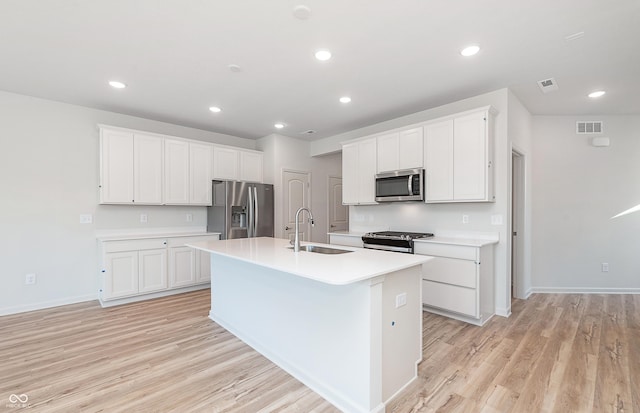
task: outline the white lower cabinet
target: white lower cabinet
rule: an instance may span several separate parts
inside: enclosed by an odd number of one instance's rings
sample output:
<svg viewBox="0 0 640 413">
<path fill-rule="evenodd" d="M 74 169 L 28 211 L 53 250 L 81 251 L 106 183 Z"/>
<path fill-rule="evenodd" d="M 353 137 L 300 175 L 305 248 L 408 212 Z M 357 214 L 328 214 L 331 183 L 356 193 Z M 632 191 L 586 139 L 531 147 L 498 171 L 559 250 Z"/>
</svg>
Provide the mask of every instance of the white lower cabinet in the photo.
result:
<svg viewBox="0 0 640 413">
<path fill-rule="evenodd" d="M 333 245 L 337 245 L 357 247 L 363 248 L 362 234 L 340 233 L 329 233 L 329 243 Z"/>
<path fill-rule="evenodd" d="M 193 289 L 205 287 L 210 281 L 209 254 L 184 246 L 188 243 L 215 240 L 219 240 L 219 233 L 209 235 L 161 237 L 156 238 L 103 240 L 99 242 L 102 274 L 100 300 L 103 306 L 107 306 L 181 292 L 188 288 Z"/>
<path fill-rule="evenodd" d="M 414 249 L 416 254 L 433 256 L 434 258 L 423 265 L 422 297 L 425 310 L 465 321 L 481 326 L 495 314 L 493 260 L 493 242 L 481 243 L 475 246 L 422 242 L 415 242 Z"/>
<path fill-rule="evenodd" d="M 169 240 L 169 288 L 176 288 L 201 283 L 209 283 L 211 278 L 210 265 L 210 254 L 185 246 L 185 244 L 206 241 L 212 239 L 209 237 L 188 237 L 184 238 L 177 238 Z"/>
</svg>

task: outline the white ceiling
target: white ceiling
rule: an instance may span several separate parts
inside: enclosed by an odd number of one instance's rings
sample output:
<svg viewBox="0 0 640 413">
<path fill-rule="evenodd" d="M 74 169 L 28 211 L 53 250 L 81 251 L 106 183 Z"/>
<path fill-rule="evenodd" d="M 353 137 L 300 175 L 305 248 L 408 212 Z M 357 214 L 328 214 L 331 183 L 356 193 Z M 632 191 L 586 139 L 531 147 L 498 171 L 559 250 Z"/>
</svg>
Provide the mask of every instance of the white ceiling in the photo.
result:
<svg viewBox="0 0 640 413">
<path fill-rule="evenodd" d="M 640 0 L 625 0 L 327 0 L 0 0 L 0 90 L 118 112 L 253 139 L 276 132 L 272 125 L 279 120 L 288 126 L 277 133 L 309 139 L 318 139 L 504 87 L 510 87 L 533 114 L 583 115 L 640 114 Z M 542 95 L 535 81 L 555 77 L 560 90 Z M 483 47 L 477 56 L 462 58 L 458 50 L 473 42 Z M 311 9 L 310 19 L 300 20 L 293 16 L 293 8 L 302 3 Z M 313 53 L 320 48 L 330 49 L 334 57 L 325 63 L 316 60 Z M 114 78 L 129 85 L 125 90 L 114 90 L 106 84 Z M 604 88 L 608 93 L 597 101 L 586 97 L 589 92 Z M 584 37 L 568 42 L 564 37 L 583 31 Z M 343 94 L 353 97 L 347 106 L 337 101 Z M 228 69 L 229 64 L 238 64 L 243 70 L 237 74 Z M 209 106 L 222 107 L 219 114 L 210 113 Z M 310 136 L 299 133 L 311 129 L 318 132 Z"/>
</svg>

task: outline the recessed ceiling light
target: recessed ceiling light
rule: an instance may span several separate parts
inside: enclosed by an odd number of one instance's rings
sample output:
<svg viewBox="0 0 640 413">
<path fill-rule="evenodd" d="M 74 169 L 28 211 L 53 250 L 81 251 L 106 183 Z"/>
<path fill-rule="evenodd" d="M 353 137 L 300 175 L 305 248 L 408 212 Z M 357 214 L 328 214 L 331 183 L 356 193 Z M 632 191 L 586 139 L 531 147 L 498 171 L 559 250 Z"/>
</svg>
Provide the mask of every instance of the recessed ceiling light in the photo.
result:
<svg viewBox="0 0 640 413">
<path fill-rule="evenodd" d="M 326 50 L 317 50 L 315 54 L 316 59 L 323 61 L 329 60 L 331 57 L 332 56 L 330 51 Z"/>
<path fill-rule="evenodd" d="M 280 129 L 284 128 L 285 126 L 285 124 L 281 123 L 275 123 L 274 126 L 275 128 Z"/>
<path fill-rule="evenodd" d="M 109 81 L 109 85 L 114 88 L 119 89 L 127 88 L 125 87 L 128 86 L 124 83 L 117 81 Z"/>
<path fill-rule="evenodd" d="M 349 103 L 351 102 L 351 98 L 347 96 L 343 96 L 345 97 L 342 97 L 338 100 L 342 103 Z"/>
<path fill-rule="evenodd" d="M 209 106 L 209 110 L 214 113 L 218 113 L 221 112 L 221 108 L 214 106 L 210 107 Z"/>
<path fill-rule="evenodd" d="M 471 45 L 461 50 L 460 53 L 463 56 L 467 57 L 472 56 L 478 53 L 480 49 L 480 47 L 476 45 Z"/>
<path fill-rule="evenodd" d="M 593 98 L 597 98 L 602 96 L 607 92 L 603 91 L 594 91 L 588 95 L 588 97 Z"/>
<path fill-rule="evenodd" d="M 305 20 L 309 18 L 311 13 L 311 11 L 309 7 L 304 5 L 299 5 L 294 8 L 293 13 L 295 17 L 301 20 Z"/>
</svg>

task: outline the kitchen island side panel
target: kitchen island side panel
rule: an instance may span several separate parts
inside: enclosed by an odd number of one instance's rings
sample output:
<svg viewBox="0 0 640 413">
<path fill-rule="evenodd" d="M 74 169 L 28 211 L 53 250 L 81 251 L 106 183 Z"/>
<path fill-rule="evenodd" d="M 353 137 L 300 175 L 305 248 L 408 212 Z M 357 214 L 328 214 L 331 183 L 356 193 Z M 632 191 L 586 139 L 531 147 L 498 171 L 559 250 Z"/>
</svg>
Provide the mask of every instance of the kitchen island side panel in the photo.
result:
<svg viewBox="0 0 640 413">
<path fill-rule="evenodd" d="M 383 411 L 380 381 L 381 373 L 381 317 L 380 300 L 383 277 L 340 286 L 326 284 L 217 254 L 212 254 L 211 265 L 212 278 L 210 318 L 225 328 L 342 410 L 349 412 Z"/>
</svg>

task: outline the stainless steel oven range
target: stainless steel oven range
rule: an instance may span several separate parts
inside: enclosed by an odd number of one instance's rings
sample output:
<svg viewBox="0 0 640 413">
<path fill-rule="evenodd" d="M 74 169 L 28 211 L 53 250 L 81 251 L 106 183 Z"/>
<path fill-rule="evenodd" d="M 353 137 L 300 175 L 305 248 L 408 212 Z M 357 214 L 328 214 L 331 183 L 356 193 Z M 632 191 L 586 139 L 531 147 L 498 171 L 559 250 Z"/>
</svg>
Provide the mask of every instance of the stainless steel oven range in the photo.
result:
<svg viewBox="0 0 640 413">
<path fill-rule="evenodd" d="M 399 232 L 397 231 L 383 231 L 381 232 L 369 232 L 362 236 L 363 243 L 365 248 L 406 253 L 414 253 L 414 244 L 413 240 L 417 239 L 433 237 L 432 233 Z"/>
</svg>

